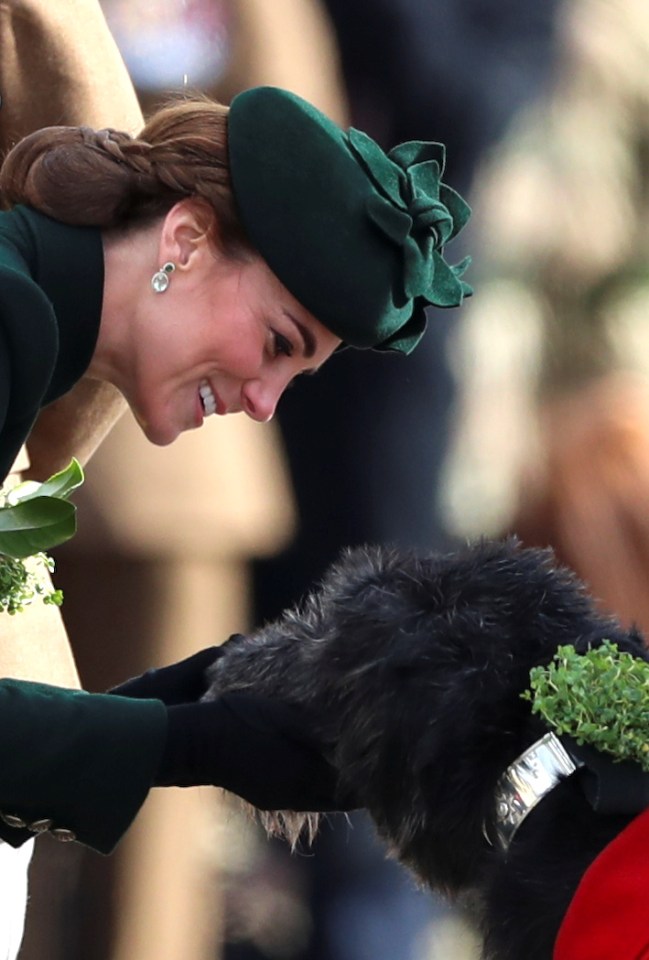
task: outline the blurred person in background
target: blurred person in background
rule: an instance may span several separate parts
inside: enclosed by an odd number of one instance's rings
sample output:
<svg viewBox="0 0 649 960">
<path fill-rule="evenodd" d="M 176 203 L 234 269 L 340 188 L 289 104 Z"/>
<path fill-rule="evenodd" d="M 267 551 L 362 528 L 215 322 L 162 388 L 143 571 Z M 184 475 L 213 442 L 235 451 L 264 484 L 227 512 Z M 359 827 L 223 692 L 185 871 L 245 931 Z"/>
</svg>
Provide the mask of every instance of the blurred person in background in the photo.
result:
<svg viewBox="0 0 649 960">
<path fill-rule="evenodd" d="M 649 9 L 639 0 L 569 0 L 561 10 L 559 63 L 552 89 L 520 117 L 496 156 L 478 194 L 475 227 L 484 241 L 479 262 L 481 295 L 465 317 L 453 350 L 459 378 L 458 437 L 446 471 L 445 497 L 452 529 L 462 534 L 515 532 L 528 544 L 548 545 L 586 581 L 603 608 L 646 631 L 649 627 L 649 339 L 649 161 Z"/>
</svg>

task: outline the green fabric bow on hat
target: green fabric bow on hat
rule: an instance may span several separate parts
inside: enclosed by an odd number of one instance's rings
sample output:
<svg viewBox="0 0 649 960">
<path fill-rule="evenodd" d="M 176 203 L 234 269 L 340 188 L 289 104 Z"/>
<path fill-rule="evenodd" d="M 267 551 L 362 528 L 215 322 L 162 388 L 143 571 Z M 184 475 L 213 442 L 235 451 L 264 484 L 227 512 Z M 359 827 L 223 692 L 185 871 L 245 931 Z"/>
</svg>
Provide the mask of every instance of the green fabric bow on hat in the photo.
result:
<svg viewBox="0 0 649 960">
<path fill-rule="evenodd" d="M 242 92 L 231 103 L 228 127 L 230 170 L 239 216 L 252 244 L 295 298 L 349 347 L 411 353 L 425 332 L 427 306 L 454 307 L 473 291 L 461 278 L 469 259 L 454 267 L 446 263 L 443 249 L 469 219 L 469 208 L 458 194 L 441 181 L 444 165 L 444 149 L 439 143 L 408 142 L 386 152 L 368 136 L 353 128 L 345 132 L 312 105 L 288 91 L 263 86 Z"/>
<path fill-rule="evenodd" d="M 459 233 L 470 217 L 470 208 L 460 195 L 441 180 L 445 164 L 445 147 L 438 143 L 411 141 L 393 148 L 386 154 L 369 136 L 353 128 L 349 132 L 349 142 L 357 159 L 371 178 L 378 192 L 367 199 L 367 212 L 372 221 L 396 244 L 403 247 L 404 267 L 404 295 L 409 298 L 423 297 L 429 304 L 444 307 L 458 306 L 464 297 L 472 294 L 472 288 L 460 278 L 472 260 L 468 257 L 455 267 L 447 264 L 443 256 L 444 245 Z"/>
</svg>

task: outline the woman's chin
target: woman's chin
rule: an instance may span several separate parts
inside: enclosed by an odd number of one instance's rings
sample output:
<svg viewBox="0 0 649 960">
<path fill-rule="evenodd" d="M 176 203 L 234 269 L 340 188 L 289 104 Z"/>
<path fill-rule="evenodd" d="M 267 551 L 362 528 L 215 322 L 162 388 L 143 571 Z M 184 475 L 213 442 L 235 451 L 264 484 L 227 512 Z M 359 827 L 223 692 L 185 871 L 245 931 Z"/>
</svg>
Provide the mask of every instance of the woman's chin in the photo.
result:
<svg viewBox="0 0 649 960">
<path fill-rule="evenodd" d="M 183 431 L 183 429 L 169 423 L 157 423 L 153 421 L 148 421 L 136 416 L 139 425 L 147 440 L 154 445 L 162 447 L 167 446 L 174 442 Z"/>
</svg>

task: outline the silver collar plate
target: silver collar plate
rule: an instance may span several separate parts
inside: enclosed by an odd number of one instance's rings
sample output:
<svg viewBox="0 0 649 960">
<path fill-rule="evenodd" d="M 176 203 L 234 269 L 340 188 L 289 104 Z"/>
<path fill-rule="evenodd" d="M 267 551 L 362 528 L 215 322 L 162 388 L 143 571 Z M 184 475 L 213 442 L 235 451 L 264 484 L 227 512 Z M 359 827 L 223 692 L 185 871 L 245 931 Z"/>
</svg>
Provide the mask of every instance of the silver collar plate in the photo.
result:
<svg viewBox="0 0 649 960">
<path fill-rule="evenodd" d="M 563 778 L 572 774 L 578 769 L 578 765 L 567 752 L 555 734 L 550 731 L 531 746 L 512 763 L 498 781 L 495 792 L 496 824 L 496 836 L 501 849 L 506 851 L 519 826 L 531 811 Z"/>
</svg>

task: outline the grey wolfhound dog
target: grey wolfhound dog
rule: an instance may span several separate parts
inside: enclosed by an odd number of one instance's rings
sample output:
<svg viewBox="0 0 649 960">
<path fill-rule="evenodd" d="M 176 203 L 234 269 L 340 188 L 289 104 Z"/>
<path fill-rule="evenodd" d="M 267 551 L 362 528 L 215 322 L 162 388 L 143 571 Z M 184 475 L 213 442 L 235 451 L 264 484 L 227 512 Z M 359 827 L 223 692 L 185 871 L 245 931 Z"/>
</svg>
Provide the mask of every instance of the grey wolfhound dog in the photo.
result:
<svg viewBox="0 0 649 960">
<path fill-rule="evenodd" d="M 521 697 L 533 666 L 550 662 L 559 645 L 572 644 L 581 652 L 607 638 L 638 657 L 648 659 L 638 634 L 599 614 L 576 576 L 557 566 L 550 551 L 526 549 L 512 541 L 479 543 L 451 555 L 423 554 L 376 547 L 349 550 L 303 603 L 253 634 L 232 639 L 211 671 L 210 696 L 232 690 L 249 690 L 309 706 L 330 761 L 338 772 L 340 787 L 367 810 L 391 853 L 429 887 L 473 904 L 484 938 L 483 957 L 492 960 L 550 960 L 558 928 L 583 873 L 596 856 L 632 818 L 631 813 L 597 812 L 585 794 L 582 772 L 563 777 L 522 822 L 507 848 L 502 842 L 496 791 L 506 769 L 549 730 Z M 280 813 L 266 816 L 266 826 L 294 838 L 304 826 L 314 828 L 317 814 Z"/>
</svg>

